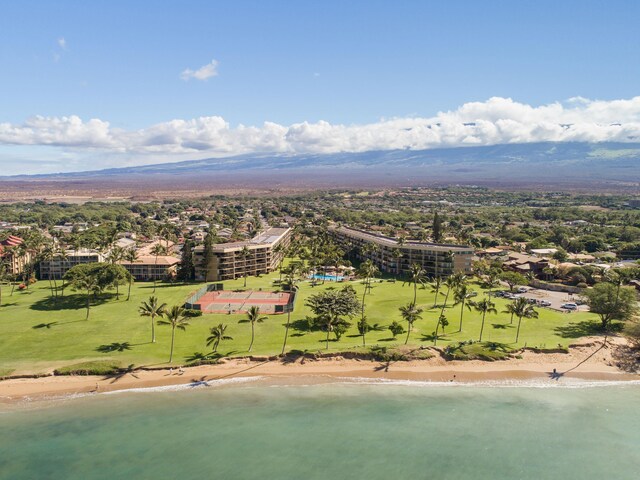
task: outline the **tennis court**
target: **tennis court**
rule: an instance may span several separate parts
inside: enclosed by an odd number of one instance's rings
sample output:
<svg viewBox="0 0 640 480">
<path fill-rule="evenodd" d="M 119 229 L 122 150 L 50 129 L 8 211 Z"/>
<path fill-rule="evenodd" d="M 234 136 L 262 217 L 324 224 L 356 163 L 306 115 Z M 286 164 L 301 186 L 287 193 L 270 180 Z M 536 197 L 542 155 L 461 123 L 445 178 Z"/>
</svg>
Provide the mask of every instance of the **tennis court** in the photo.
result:
<svg viewBox="0 0 640 480">
<path fill-rule="evenodd" d="M 258 306 L 262 314 L 272 314 L 285 313 L 289 304 L 292 299 L 290 293 L 284 292 L 250 291 L 231 291 L 222 290 L 218 291 L 205 292 L 196 303 L 204 313 L 245 313 L 252 306 Z"/>
</svg>

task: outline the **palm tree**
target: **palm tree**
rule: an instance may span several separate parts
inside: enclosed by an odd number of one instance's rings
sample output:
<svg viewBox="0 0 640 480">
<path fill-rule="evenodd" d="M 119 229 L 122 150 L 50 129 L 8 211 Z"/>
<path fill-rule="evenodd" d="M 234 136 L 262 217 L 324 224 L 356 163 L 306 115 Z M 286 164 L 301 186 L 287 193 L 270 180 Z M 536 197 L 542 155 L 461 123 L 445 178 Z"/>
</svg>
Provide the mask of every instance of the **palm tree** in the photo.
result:
<svg viewBox="0 0 640 480">
<path fill-rule="evenodd" d="M 440 315 L 441 317 L 444 315 L 444 311 L 447 305 L 448 299 L 451 292 L 453 290 L 457 287 L 458 283 L 458 279 L 455 275 L 451 275 L 447 277 L 443 283 L 447 287 L 447 291 L 445 295 L 445 300 L 442 306 Z"/>
<path fill-rule="evenodd" d="M 287 286 L 289 291 L 291 295 L 295 295 L 297 288 L 295 285 L 296 280 L 295 275 L 299 268 L 294 262 L 288 266 L 289 271 L 287 273 L 283 286 Z M 288 337 L 288 333 L 290 326 L 291 313 L 291 309 L 287 304 L 287 320 L 284 339 L 283 344 L 281 355 L 285 355 L 284 354 Z"/>
<path fill-rule="evenodd" d="M 473 291 L 465 284 L 463 284 L 456 289 L 454 296 L 454 306 L 459 304 L 461 305 L 460 316 L 459 328 L 458 332 L 462 332 L 463 316 L 465 307 L 470 310 L 471 306 L 467 302 L 467 300 L 477 295 L 477 293 Z"/>
<path fill-rule="evenodd" d="M 434 299 L 434 303 L 432 308 L 435 308 L 437 305 L 437 300 L 440 289 L 442 285 L 442 279 L 440 276 L 435 276 L 430 284 L 430 288 L 432 293 L 435 293 Z"/>
<path fill-rule="evenodd" d="M 150 317 L 151 321 L 151 327 L 152 337 L 151 342 L 154 343 L 156 342 L 155 333 L 155 318 L 164 316 L 166 312 L 166 303 L 160 304 L 156 296 L 151 296 L 148 301 L 142 302 L 138 310 L 141 316 L 146 316 Z"/>
<path fill-rule="evenodd" d="M 68 260 L 68 255 L 66 249 L 59 246 L 56 250 L 56 257 L 61 263 L 61 265 L 65 265 Z M 61 297 L 64 297 L 65 283 L 62 279 L 61 293 Z M 58 287 L 57 286 L 57 280 L 55 275 L 53 279 L 54 284 L 54 288 L 57 292 Z"/>
<path fill-rule="evenodd" d="M 434 333 L 434 346 L 438 345 L 437 344 L 439 326 L 442 325 L 443 327 L 443 333 L 444 331 L 444 327 L 449 324 L 446 318 L 446 317 L 442 312 L 439 317 L 436 325 L 436 329 Z"/>
<path fill-rule="evenodd" d="M 421 314 L 423 311 L 423 309 L 417 308 L 414 304 L 410 303 L 405 306 L 399 308 L 403 320 L 407 321 L 408 327 L 406 340 L 405 341 L 405 345 L 407 344 L 412 328 L 414 322 L 422 319 Z"/>
<path fill-rule="evenodd" d="M 519 318 L 517 330 L 515 342 L 516 344 L 518 341 L 522 318 L 538 318 L 538 313 L 526 298 L 518 298 L 515 302 L 515 313 Z"/>
<path fill-rule="evenodd" d="M 165 241 L 165 247 L 168 252 L 169 249 L 169 242 L 174 235 L 175 228 L 169 223 L 163 223 L 158 229 L 158 233 L 161 239 Z"/>
<path fill-rule="evenodd" d="M 479 339 L 480 343 L 482 340 L 482 338 L 485 321 L 486 314 L 489 313 L 497 314 L 497 310 L 495 309 L 495 305 L 489 298 L 485 298 L 477 302 L 471 301 L 469 302 L 472 306 L 477 312 L 482 313 L 482 321 Z"/>
<path fill-rule="evenodd" d="M 185 331 L 187 326 L 189 326 L 188 319 L 185 315 L 185 309 L 179 305 L 175 305 L 165 312 L 164 318 L 157 321 L 158 325 L 168 325 L 172 327 L 172 332 L 169 363 L 173 362 L 172 361 L 174 346 L 175 334 L 175 330 L 178 329 Z"/>
<path fill-rule="evenodd" d="M 363 345 L 365 345 L 365 337 L 367 329 L 367 325 L 365 319 L 365 303 L 366 295 L 370 289 L 370 284 L 371 278 L 375 277 L 378 272 L 378 270 L 371 260 L 367 260 L 362 263 L 358 272 L 359 276 L 364 277 L 364 289 L 362 299 L 362 303 L 361 326 L 362 324 L 361 332 L 363 339 Z"/>
<path fill-rule="evenodd" d="M 0 308 L 2 305 L 2 287 L 3 283 L 7 280 L 8 276 L 8 270 L 7 266 L 3 263 L 2 259 L 0 257 Z"/>
<path fill-rule="evenodd" d="M 225 333 L 227 326 L 221 323 L 217 326 L 210 329 L 210 334 L 206 341 L 207 346 L 213 345 L 213 353 L 216 353 L 219 345 L 221 341 L 226 340 L 230 340 L 234 339 L 231 336 L 225 335 Z"/>
<path fill-rule="evenodd" d="M 273 247 L 272 251 L 275 256 L 279 256 L 278 268 L 279 270 L 279 281 L 282 281 L 282 269 L 285 258 L 286 252 L 286 250 L 282 243 L 279 243 Z"/>
<path fill-rule="evenodd" d="M 55 248 L 53 244 L 47 244 L 44 249 L 40 252 L 39 257 L 39 261 L 52 262 L 56 256 Z M 54 293 L 54 289 L 51 276 L 53 275 L 49 274 L 48 279 L 50 291 L 50 297 L 55 300 Z"/>
<path fill-rule="evenodd" d="M 261 323 L 265 321 L 268 317 L 264 316 L 260 316 L 260 311 L 258 306 L 251 306 L 246 314 L 248 317 L 240 322 L 247 322 L 251 324 L 251 341 L 249 346 L 248 351 L 251 352 L 254 341 L 255 333 L 255 323 Z"/>
<path fill-rule="evenodd" d="M 112 247 L 108 255 L 108 260 L 110 264 L 115 264 L 123 260 L 125 254 L 125 250 L 123 247 L 117 246 Z M 119 282 L 116 282 L 116 299 L 119 299 Z"/>
<path fill-rule="evenodd" d="M 134 248 L 130 248 L 125 251 L 123 259 L 128 262 L 132 271 L 133 271 L 133 264 L 138 261 L 139 256 L 137 250 Z M 129 278 L 128 292 L 126 301 L 130 300 L 131 289 L 134 278 L 132 274 Z"/>
<path fill-rule="evenodd" d="M 117 245 L 113 247 L 112 247 L 107 256 L 107 259 L 109 263 L 113 264 L 117 263 L 123 259 L 125 253 L 125 249 L 124 248 Z"/>
<path fill-rule="evenodd" d="M 490 269 L 487 275 L 485 283 L 488 288 L 488 293 L 487 291 L 488 296 L 491 296 L 492 290 L 494 288 L 500 285 L 499 276 L 500 272 L 499 271 L 494 269 Z"/>
<path fill-rule="evenodd" d="M 420 264 L 415 263 L 410 266 L 409 276 L 409 280 L 411 284 L 412 282 L 414 287 L 414 292 L 413 303 L 415 306 L 417 298 L 417 288 L 418 284 L 424 285 L 426 279 L 426 273 Z"/>
<path fill-rule="evenodd" d="M 514 302 L 508 304 L 502 312 L 503 313 L 511 314 L 510 315 L 510 323 L 511 325 L 513 323 L 513 319 L 516 312 L 516 304 L 518 299 L 517 299 L 513 301 Z"/>
<path fill-rule="evenodd" d="M 243 246 L 241 251 L 240 252 L 241 259 L 242 257 L 244 261 L 244 287 L 246 288 L 247 284 L 248 268 L 247 264 L 247 260 L 252 254 L 251 250 L 246 246 Z"/>
<path fill-rule="evenodd" d="M 156 243 L 152 248 L 150 252 L 155 258 L 154 266 L 153 281 L 154 283 L 153 292 L 154 294 L 156 290 L 157 276 L 156 272 L 157 270 L 157 265 L 158 257 L 167 255 L 168 252 L 166 247 L 160 243 Z"/>
<path fill-rule="evenodd" d="M 400 249 L 396 248 L 394 248 L 391 253 L 396 262 L 396 275 L 399 276 L 400 272 L 400 260 L 403 256 L 403 254 Z"/>
</svg>

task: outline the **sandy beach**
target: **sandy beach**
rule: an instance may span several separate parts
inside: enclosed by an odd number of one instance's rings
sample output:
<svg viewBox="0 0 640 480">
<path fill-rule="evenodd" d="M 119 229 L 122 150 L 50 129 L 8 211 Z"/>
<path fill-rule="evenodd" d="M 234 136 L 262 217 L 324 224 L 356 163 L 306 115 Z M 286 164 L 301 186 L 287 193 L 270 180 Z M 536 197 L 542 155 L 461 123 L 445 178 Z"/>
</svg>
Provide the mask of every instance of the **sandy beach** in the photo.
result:
<svg viewBox="0 0 640 480">
<path fill-rule="evenodd" d="M 568 353 L 536 353 L 528 350 L 523 351 L 520 358 L 492 362 L 480 361 L 448 361 L 438 356 L 425 360 L 390 362 L 350 359 L 339 357 L 318 359 L 300 358 L 294 361 L 252 361 L 248 359 L 229 359 L 218 365 L 206 365 L 181 369 L 139 370 L 117 376 L 50 376 L 38 378 L 24 378 L 8 379 L 0 382 L 0 403 L 12 403 L 70 395 L 208 382 L 224 379 L 248 377 L 260 377 L 275 382 L 315 381 L 341 378 L 403 380 L 445 382 L 464 382 L 545 380 L 551 382 L 561 382 L 568 379 L 604 381 L 617 381 L 640 380 L 640 375 L 623 372 L 617 365 L 615 351 L 626 343 L 622 338 L 609 338 L 604 347 L 601 339 L 585 339 L 579 344 L 573 346 Z"/>
</svg>

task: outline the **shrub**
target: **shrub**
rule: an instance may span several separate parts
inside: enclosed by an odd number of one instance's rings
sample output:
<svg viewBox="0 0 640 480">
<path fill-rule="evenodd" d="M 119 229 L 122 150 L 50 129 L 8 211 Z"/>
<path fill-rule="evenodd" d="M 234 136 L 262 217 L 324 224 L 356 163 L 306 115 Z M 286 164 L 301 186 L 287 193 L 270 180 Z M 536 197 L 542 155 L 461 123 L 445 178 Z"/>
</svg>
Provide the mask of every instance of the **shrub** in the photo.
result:
<svg viewBox="0 0 640 480">
<path fill-rule="evenodd" d="M 636 347 L 640 347 L 640 323 L 634 322 L 627 322 L 624 327 L 623 331 L 625 335 Z"/>
<path fill-rule="evenodd" d="M 119 365 L 109 361 L 92 361 L 65 366 L 54 370 L 54 375 L 113 375 L 121 372 L 123 368 Z"/>
</svg>

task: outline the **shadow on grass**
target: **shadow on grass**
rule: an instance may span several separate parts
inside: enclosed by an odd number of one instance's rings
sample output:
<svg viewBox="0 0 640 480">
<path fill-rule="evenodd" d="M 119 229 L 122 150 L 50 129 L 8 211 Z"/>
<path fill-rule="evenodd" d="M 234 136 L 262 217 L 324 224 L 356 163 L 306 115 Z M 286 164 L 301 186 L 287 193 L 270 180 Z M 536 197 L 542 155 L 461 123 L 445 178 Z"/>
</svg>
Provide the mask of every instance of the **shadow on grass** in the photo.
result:
<svg viewBox="0 0 640 480">
<path fill-rule="evenodd" d="M 606 333 L 616 333 L 621 332 L 623 328 L 623 324 L 619 322 L 612 323 L 607 331 L 604 330 L 599 322 L 589 321 L 581 321 L 579 322 L 572 322 L 566 325 L 558 326 L 554 328 L 555 333 L 559 335 L 563 338 L 578 338 L 586 336 L 595 336 L 602 335 Z"/>
<path fill-rule="evenodd" d="M 33 326 L 32 329 L 45 329 L 43 328 L 49 329 L 53 326 L 57 325 L 59 323 L 56 321 L 48 323 L 43 323 L 36 325 Z"/>
<path fill-rule="evenodd" d="M 72 295 L 69 295 L 55 299 L 48 297 L 35 302 L 29 306 L 30 309 L 38 311 L 74 310 L 86 309 L 86 295 L 80 294 L 76 294 Z M 109 294 L 102 294 L 96 298 L 94 295 L 91 300 L 91 307 L 103 304 L 115 297 L 115 294 L 107 293 Z"/>
<path fill-rule="evenodd" d="M 420 340 L 422 342 L 434 342 L 436 339 L 434 332 L 430 334 L 422 334 Z M 439 333 L 437 337 L 437 340 L 447 340 L 447 336 L 443 333 Z"/>
<path fill-rule="evenodd" d="M 64 322 L 60 322 L 56 321 L 48 323 L 42 323 L 32 326 L 32 329 L 49 329 L 54 326 L 61 326 L 66 324 L 77 323 L 82 322 L 80 323 L 84 323 L 88 320 L 82 319 L 80 320 L 73 320 Z"/>
<path fill-rule="evenodd" d="M 314 327 L 312 321 L 307 318 L 295 320 L 290 323 L 290 328 L 298 332 L 310 332 L 319 329 Z"/>
<path fill-rule="evenodd" d="M 493 323 L 492 326 L 495 329 L 502 329 L 515 328 L 515 326 L 510 324 L 503 324 Z"/>
<path fill-rule="evenodd" d="M 179 283 L 159 284 L 161 283 L 157 284 L 155 288 L 158 289 L 166 288 L 170 288 L 178 286 L 183 286 L 192 285 L 188 283 Z M 137 287 L 140 289 L 149 289 L 153 290 L 154 288 L 153 284 L 141 286 Z"/>
<path fill-rule="evenodd" d="M 391 337 L 387 338 L 382 338 L 377 341 L 381 342 L 389 342 L 398 341 L 398 338 L 396 337 Z"/>
<path fill-rule="evenodd" d="M 132 350 L 132 345 L 128 342 L 112 342 L 114 343 L 101 345 L 96 348 L 96 351 L 103 353 L 119 352 L 123 352 L 126 350 Z"/>
<path fill-rule="evenodd" d="M 226 356 L 219 352 L 213 352 L 205 353 L 199 352 L 195 352 L 190 356 L 184 359 L 190 364 L 202 364 L 216 361 Z"/>
</svg>

